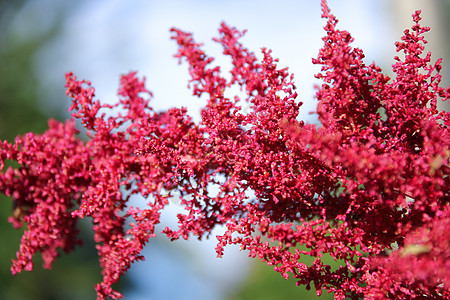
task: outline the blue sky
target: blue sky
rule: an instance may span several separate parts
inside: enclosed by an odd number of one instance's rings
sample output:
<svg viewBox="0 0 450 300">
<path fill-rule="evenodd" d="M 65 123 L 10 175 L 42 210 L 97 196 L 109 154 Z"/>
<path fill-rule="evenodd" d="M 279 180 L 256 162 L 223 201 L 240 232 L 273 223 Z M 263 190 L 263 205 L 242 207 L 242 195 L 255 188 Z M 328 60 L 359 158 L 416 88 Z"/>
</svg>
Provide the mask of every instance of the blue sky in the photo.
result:
<svg viewBox="0 0 450 300">
<path fill-rule="evenodd" d="M 74 7 L 63 24 L 61 35 L 41 51 L 36 69 L 46 74 L 42 78 L 44 86 L 51 86 L 50 82 L 58 86 L 65 84 L 63 74 L 69 70 L 73 71 L 77 76 L 91 80 L 96 88 L 98 97 L 103 101 L 114 102 L 119 74 L 134 70 L 147 77 L 147 84 L 155 95 L 153 106 L 160 108 L 168 108 L 174 106 L 187 106 L 193 117 L 199 117 L 198 111 L 202 103 L 190 97 L 190 91 L 185 88 L 188 77 L 186 65 L 179 66 L 172 56 L 176 50 L 175 43 L 169 39 L 169 29 L 173 26 L 192 32 L 197 40 L 203 42 L 208 53 L 216 58 L 219 65 L 226 65 L 229 61 L 221 57 L 221 49 L 210 40 L 217 35 L 217 30 L 222 20 L 239 29 L 247 29 L 248 33 L 242 40 L 248 48 L 260 55 L 260 47 L 266 47 L 273 50 L 273 56 L 280 58 L 280 65 L 289 66 L 295 77 L 301 99 L 304 103 L 304 116 L 308 117 L 308 112 L 315 109 L 313 82 L 313 75 L 318 69 L 311 64 L 311 58 L 316 56 L 322 43 L 324 21 L 320 17 L 320 4 L 318 0 L 288 1 L 240 1 L 113 1 L 82 1 L 79 7 Z M 385 56 L 393 46 L 393 41 L 388 48 L 377 39 L 381 36 L 390 41 L 389 22 L 380 20 L 373 12 L 378 10 L 381 17 L 385 8 L 384 1 L 368 1 L 347 0 L 343 1 L 330 1 L 331 10 L 341 19 L 341 28 L 348 28 L 356 39 L 355 45 L 365 49 L 369 60 L 377 60 Z"/>
</svg>

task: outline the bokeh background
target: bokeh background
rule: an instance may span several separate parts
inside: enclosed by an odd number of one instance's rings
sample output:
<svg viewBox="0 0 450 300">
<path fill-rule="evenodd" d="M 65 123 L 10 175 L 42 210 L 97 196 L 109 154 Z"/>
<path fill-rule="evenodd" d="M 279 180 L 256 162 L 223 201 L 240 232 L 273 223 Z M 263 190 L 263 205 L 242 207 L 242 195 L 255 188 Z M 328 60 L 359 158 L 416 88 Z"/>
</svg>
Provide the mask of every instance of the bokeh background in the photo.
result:
<svg viewBox="0 0 450 300">
<path fill-rule="evenodd" d="M 321 46 L 324 33 L 319 0 L 291 0 L 266 1 L 225 0 L 159 1 L 81 0 L 77 1 L 49 0 L 0 0 L 0 139 L 12 141 L 16 135 L 31 131 L 42 132 L 47 129 L 47 118 L 66 119 L 69 100 L 65 95 L 64 74 L 70 70 L 80 78 L 89 79 L 97 90 L 96 95 L 102 102 L 115 103 L 119 75 L 133 70 L 147 78 L 147 86 L 154 94 L 153 105 L 157 110 L 185 106 L 194 119 L 199 120 L 199 110 L 205 101 L 193 97 L 187 87 L 188 74 L 186 65 L 179 65 L 172 56 L 176 51 L 175 43 L 170 40 L 169 29 L 174 26 L 194 33 L 196 40 L 205 44 L 205 49 L 225 71 L 229 69 L 229 59 L 221 57 L 221 48 L 210 40 L 216 36 L 221 21 L 248 31 L 241 41 L 261 58 L 260 47 L 272 48 L 274 56 L 280 59 L 280 65 L 289 67 L 295 78 L 303 106 L 301 116 L 309 122 L 318 122 L 310 112 L 315 110 L 314 89 L 314 75 L 319 69 L 310 62 Z M 247 253 L 231 247 L 226 250 L 224 258 L 217 260 L 214 249 L 216 240 L 170 242 L 163 236 L 151 240 L 145 251 L 146 261 L 134 265 L 118 286 L 128 300 L 159 299 L 317 299 L 315 292 L 295 287 L 295 280 L 285 280 L 269 266 L 248 258 Z M 394 42 L 400 38 L 404 29 L 412 25 L 411 16 L 416 9 L 423 9 L 423 23 L 433 29 L 426 36 L 429 42 L 427 50 L 433 52 L 432 61 L 444 56 L 443 81 L 449 86 L 449 25 L 450 0 L 328 0 L 332 11 L 340 19 L 339 28 L 349 30 L 355 39 L 354 46 L 364 49 L 367 63 L 376 62 L 389 74 L 395 51 Z M 93 285 L 101 280 L 96 254 L 88 221 L 80 224 L 86 244 L 69 255 L 63 255 L 50 271 L 41 269 L 40 259 L 36 258 L 35 270 L 14 277 L 9 273 L 10 261 L 14 256 L 20 241 L 21 231 L 12 229 L 6 218 L 11 214 L 11 200 L 1 195 L 0 200 L 0 299 L 38 299 L 42 300 L 77 299 L 96 299 Z M 176 212 L 181 209 L 175 198 L 163 216 L 159 230 L 176 223 Z M 332 295 L 323 295 L 321 299 L 332 299 Z"/>
</svg>

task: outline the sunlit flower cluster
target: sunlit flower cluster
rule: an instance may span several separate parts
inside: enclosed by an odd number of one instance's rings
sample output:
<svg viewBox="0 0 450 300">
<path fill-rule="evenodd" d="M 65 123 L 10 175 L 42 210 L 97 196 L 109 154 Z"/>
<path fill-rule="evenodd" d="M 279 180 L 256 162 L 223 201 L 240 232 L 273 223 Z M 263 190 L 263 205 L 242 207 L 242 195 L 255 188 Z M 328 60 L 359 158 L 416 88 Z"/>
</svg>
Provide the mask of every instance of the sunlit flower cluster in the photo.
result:
<svg viewBox="0 0 450 300">
<path fill-rule="evenodd" d="M 437 101 L 449 101 L 450 89 L 440 87 L 441 60 L 431 64 L 430 54 L 423 54 L 423 34 L 430 28 L 420 26 L 420 11 L 413 14 L 415 24 L 395 46 L 404 55 L 393 66 L 394 77 L 389 79 L 376 64 L 365 65 L 363 50 L 350 47 L 353 39 L 349 33 L 336 28 L 337 20 L 322 0 L 322 17 L 326 19 L 324 45 L 313 63 L 323 65 L 318 78 L 324 82 L 317 92 L 319 126 L 297 120 L 301 107 L 293 80 L 287 69 L 279 69 L 269 50 L 262 48 L 262 62 L 239 42 L 244 33 L 222 23 L 215 41 L 223 46 L 223 54 L 231 57 L 232 67 L 229 77 L 225 77 L 190 34 L 178 29 L 172 29 L 172 38 L 178 45 L 177 59 L 188 64 L 193 95 L 208 99 L 198 124 L 194 123 L 183 107 L 157 113 L 150 105 L 152 95 L 134 72 L 121 77 L 118 105 L 107 105 L 95 100 L 95 90 L 88 81 L 80 81 L 71 73 L 67 73 L 67 94 L 72 100 L 72 119 L 63 124 L 50 119 L 48 131 L 41 135 L 30 133 L 16 139 L 15 143 L 1 142 L 0 154 L 0 191 L 13 198 L 13 211 L 10 221 L 15 227 L 26 226 L 19 250 L 11 268 L 13 274 L 33 268 L 32 257 L 40 251 L 46 268 L 50 268 L 60 249 L 68 253 L 80 242 L 76 225 L 80 218 L 91 217 L 103 278 L 96 287 L 99 299 L 123 297 L 111 288 L 135 261 L 142 260 L 141 251 L 155 233 L 161 212 L 174 195 L 178 195 L 186 212 L 178 215 L 178 227 L 162 230 L 170 239 L 207 238 L 218 225 L 225 225 L 225 232 L 217 237 L 217 255 L 222 257 L 225 246 L 234 244 L 271 266 L 285 278 L 293 277 L 301 285 L 334 293 L 336 299 L 408 299 L 418 297 L 433 299 L 450 297 L 450 216 L 449 201 L 450 113 L 437 110 Z M 146 197 L 147 207 L 130 207 L 129 198 L 136 194 Z M 80 120 L 89 138 L 82 142 L 74 120 Z M 236 85 L 243 93 L 231 98 L 225 93 Z M 336 259 L 341 265 L 335 269 L 324 261 L 325 257 Z M 3 168 L 8 161 L 16 161 L 19 167 Z M 316 259 L 310 264 L 304 263 L 309 256 Z"/>
</svg>

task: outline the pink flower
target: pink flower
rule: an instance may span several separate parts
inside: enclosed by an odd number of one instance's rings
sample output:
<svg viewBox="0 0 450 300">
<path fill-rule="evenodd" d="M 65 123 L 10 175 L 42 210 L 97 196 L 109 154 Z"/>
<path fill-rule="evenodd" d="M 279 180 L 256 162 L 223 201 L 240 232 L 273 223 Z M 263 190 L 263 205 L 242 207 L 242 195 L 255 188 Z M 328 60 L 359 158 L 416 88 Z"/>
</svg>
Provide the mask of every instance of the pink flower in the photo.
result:
<svg viewBox="0 0 450 300">
<path fill-rule="evenodd" d="M 395 46 L 406 55 L 393 65 L 394 77 L 389 79 L 376 64 L 365 65 L 363 50 L 350 47 L 353 39 L 349 33 L 336 29 L 337 19 L 330 13 L 326 1 L 322 1 L 323 16 L 326 20 L 324 44 L 314 62 L 323 66 L 317 77 L 324 81 L 317 93 L 319 103 L 317 111 L 322 127 L 296 120 L 301 107 L 292 75 L 285 69 L 279 69 L 269 49 L 261 49 L 264 57 L 261 62 L 238 41 L 245 33 L 222 23 L 216 40 L 232 60 L 231 80 L 227 80 L 190 34 L 178 29 L 170 30 L 179 49 L 175 57 L 188 63 L 194 95 L 208 97 L 201 121 L 196 125 L 182 108 L 157 113 L 150 106 L 151 94 L 134 72 L 121 77 L 118 105 L 126 113 L 114 115 L 105 113 L 113 107 L 94 100 L 95 90 L 88 81 L 78 81 L 73 74 L 67 73 L 67 93 L 72 99 L 72 120 L 62 124 L 50 119 L 48 131 L 41 135 L 28 134 L 17 138 L 15 144 L 0 143 L 0 168 L 6 159 L 18 161 L 20 167 L 0 172 L 0 191 L 13 198 L 14 210 L 10 222 L 16 227 L 27 225 L 12 270 L 13 274 L 33 268 L 32 257 L 40 251 L 46 268 L 50 268 L 60 249 L 69 252 L 79 243 L 76 223 L 79 218 L 91 217 L 104 280 L 96 286 L 99 299 L 123 297 L 111 288 L 135 261 L 142 260 L 141 251 L 155 233 L 155 226 L 173 191 L 178 191 L 187 214 L 179 214 L 179 228 L 166 228 L 163 232 L 171 239 L 208 238 L 216 225 L 226 225 L 227 231 L 218 237 L 217 254 L 222 257 L 225 245 L 237 244 L 251 256 L 266 262 L 286 278 L 296 278 L 298 284 L 335 293 L 335 299 L 380 299 L 449 298 L 449 200 L 450 113 L 437 111 L 436 104 L 439 99 L 449 101 L 450 89 L 440 87 L 441 59 L 431 65 L 430 54 L 423 56 L 423 34 L 430 29 L 421 26 L 419 12 L 413 15 L 415 24 Z M 139 209 L 126 206 L 132 194 L 140 194 L 148 200 L 147 207 Z M 80 119 L 90 139 L 83 143 L 77 136 L 73 119 Z M 226 98 L 224 91 L 234 85 L 239 86 L 247 95 L 243 97 Z M 327 255 L 344 263 L 335 271 L 322 258 Z M 313 264 L 304 263 L 305 256 L 315 257 Z M 244 102 L 250 107 L 247 113 L 240 108 Z M 210 185 L 218 185 L 218 192 L 210 192 Z"/>
</svg>

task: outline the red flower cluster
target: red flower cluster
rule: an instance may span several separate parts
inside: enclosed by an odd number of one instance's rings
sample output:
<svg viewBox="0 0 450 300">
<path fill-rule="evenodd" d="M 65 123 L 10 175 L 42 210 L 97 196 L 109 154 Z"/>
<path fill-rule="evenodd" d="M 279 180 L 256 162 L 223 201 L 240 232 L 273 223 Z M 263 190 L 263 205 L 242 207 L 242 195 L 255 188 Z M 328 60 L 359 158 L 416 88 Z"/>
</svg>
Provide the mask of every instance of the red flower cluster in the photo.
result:
<svg viewBox="0 0 450 300">
<path fill-rule="evenodd" d="M 2 142 L 0 150 L 0 171 L 7 160 L 18 161 L 19 168 L 9 168 L 0 173 L 0 191 L 13 198 L 14 211 L 10 221 L 15 227 L 27 225 L 12 270 L 13 274 L 33 268 L 32 257 L 41 251 L 45 268 L 50 268 L 60 249 L 70 252 L 78 243 L 76 223 L 79 218 L 91 217 L 104 281 L 97 285 L 98 299 L 122 297 L 112 286 L 133 262 L 144 259 L 139 253 L 152 236 L 161 212 L 176 190 L 187 213 L 178 215 L 179 227 L 162 231 L 171 239 L 209 236 L 213 228 L 222 224 L 228 229 L 218 238 L 217 253 L 220 257 L 226 245 L 235 244 L 272 266 L 286 278 L 293 277 L 309 288 L 312 282 L 320 295 L 323 289 L 335 293 L 335 298 L 407 299 L 421 297 L 433 299 L 450 297 L 450 214 L 449 201 L 450 113 L 437 111 L 436 104 L 439 99 L 449 101 L 450 91 L 439 86 L 441 61 L 430 65 L 430 53 L 423 58 L 423 33 L 430 29 L 419 25 L 419 11 L 413 16 L 416 23 L 397 45 L 397 50 L 405 55 L 392 67 L 396 77 L 389 79 L 376 64 L 365 65 L 363 51 L 349 46 L 353 39 L 348 32 L 336 29 L 337 20 L 322 0 L 323 16 L 327 21 L 324 45 L 314 63 L 322 65 L 322 72 L 316 76 L 324 82 L 317 93 L 320 127 L 297 120 L 301 103 L 296 102 L 296 89 L 288 69 L 279 69 L 269 50 L 263 49 L 263 62 L 238 42 L 243 33 L 222 23 L 217 41 L 232 60 L 231 80 L 225 79 L 189 33 L 172 28 L 173 38 L 180 47 L 176 57 L 188 62 L 194 96 L 206 95 L 207 101 L 200 124 L 195 124 L 182 108 L 156 113 L 149 105 L 151 94 L 134 72 L 121 77 L 119 103 L 114 106 L 100 104 L 89 82 L 77 80 L 72 73 L 67 74 L 67 93 L 72 99 L 72 119 L 64 124 L 50 120 L 48 131 L 41 135 L 29 134 L 17 138 L 14 144 Z M 133 194 L 140 194 L 148 200 L 146 208 L 127 207 L 127 202 Z M 82 143 L 74 126 L 74 119 L 80 119 L 90 139 Z M 227 98 L 223 92 L 236 84 L 247 96 Z M 334 270 L 323 261 L 324 254 L 342 262 L 341 266 Z M 310 266 L 303 262 L 307 256 L 316 258 Z M 117 115 L 107 111 L 122 107 Z M 243 104 L 250 107 L 248 111 L 242 111 Z"/>
</svg>

